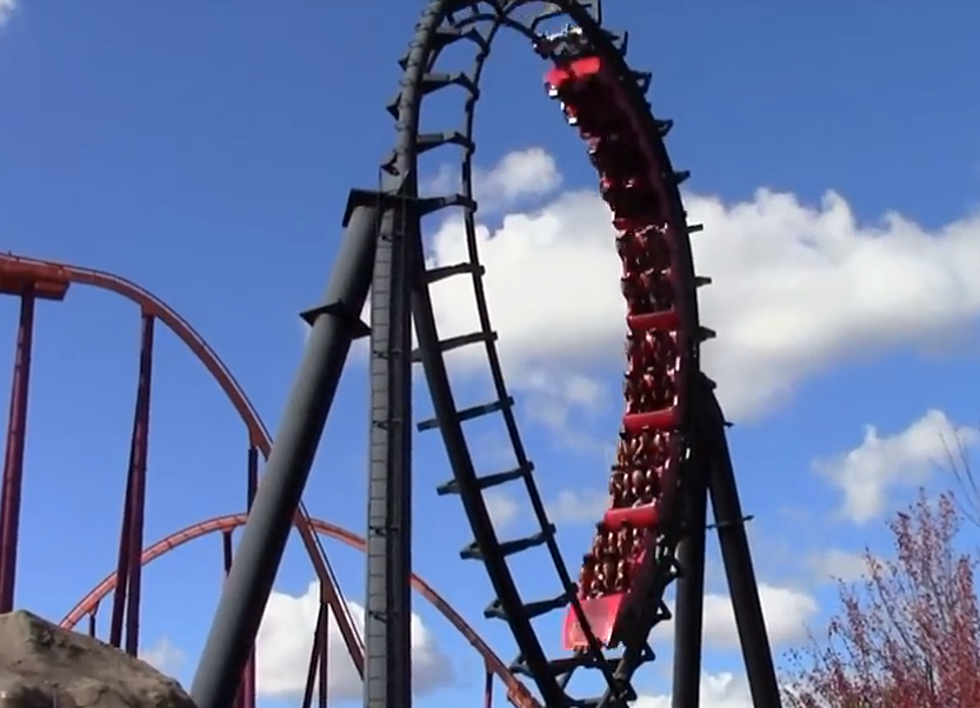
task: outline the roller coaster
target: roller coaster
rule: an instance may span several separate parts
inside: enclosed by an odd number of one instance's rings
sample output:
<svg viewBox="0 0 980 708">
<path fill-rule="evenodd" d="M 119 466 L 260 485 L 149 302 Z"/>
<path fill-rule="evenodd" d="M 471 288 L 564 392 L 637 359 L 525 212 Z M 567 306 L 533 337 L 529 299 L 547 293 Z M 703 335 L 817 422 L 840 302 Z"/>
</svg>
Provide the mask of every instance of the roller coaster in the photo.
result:
<svg viewBox="0 0 980 708">
<path fill-rule="evenodd" d="M 72 284 L 106 289 L 134 302 L 143 313 L 139 375 L 117 568 L 63 617 L 62 626 L 95 628 L 100 604 L 112 596 L 108 642 L 134 654 L 138 651 L 141 567 L 168 551 L 211 532 L 222 535 L 227 578 L 190 692 L 199 708 L 255 708 L 254 642 L 289 533 L 298 530 L 320 583 L 321 603 L 303 706 L 310 706 L 319 683 L 319 705 L 326 705 L 327 616 L 331 616 L 364 684 L 364 708 L 406 708 L 412 704 L 410 640 L 411 588 L 433 603 L 482 656 L 487 672 L 487 707 L 497 678 L 517 708 L 622 708 L 637 698 L 633 675 L 655 658 L 648 639 L 655 625 L 674 620 L 673 707 L 698 707 L 708 498 L 710 499 L 753 701 L 757 708 L 779 708 L 780 698 L 726 439 L 726 422 L 710 379 L 700 370 L 700 345 L 715 334 L 699 322 L 697 290 L 711 280 L 694 272 L 689 236 L 702 228 L 688 223 L 678 187 L 690 174 L 673 169 L 664 144 L 673 122 L 654 117 L 646 97 L 651 75 L 631 69 L 626 60 L 628 36 L 603 28 L 600 4 L 581 0 L 435 0 L 426 8 L 400 64 L 404 73 L 396 97 L 386 108 L 396 121 L 396 146 L 383 162 L 378 189 L 352 189 L 343 221 L 344 235 L 322 300 L 301 314 L 311 330 L 279 429 L 272 438 L 239 384 L 200 335 L 162 300 L 122 277 L 93 269 L 11 255 L 0 256 L 0 291 L 20 298 L 20 314 L 0 507 L 0 613 L 13 609 L 35 303 L 64 300 Z M 626 310 L 625 408 L 609 485 L 609 504 L 575 578 L 562 559 L 515 416 L 515 402 L 504 380 L 477 244 L 474 190 L 475 119 L 481 75 L 500 31 L 517 32 L 547 64 L 544 89 L 585 144 L 615 229 Z M 249 439 L 246 472 L 247 512 L 206 520 L 146 547 L 143 536 L 154 326 L 161 321 L 201 359 L 242 419 Z M 432 587 L 412 573 L 412 368 L 421 365 L 435 416 L 417 422 L 417 430 L 439 432 L 454 476 L 437 491 L 460 498 L 474 536 L 460 556 L 483 563 L 493 592 L 484 615 L 509 624 L 519 656 L 504 662 Z M 369 508 L 365 537 L 310 516 L 301 498 L 350 347 L 360 337 L 370 340 Z M 356 628 L 319 537 L 330 536 L 367 553 L 368 572 L 364 627 Z M 481 327 L 471 334 L 441 339 L 432 305 L 431 285 L 454 277 L 470 281 Z M 458 408 L 444 355 L 465 346 L 484 351 L 496 398 L 476 407 Z M 427 268 L 421 218 L 443 210 L 459 210 L 466 228 L 467 261 Z M 514 468 L 482 476 L 463 423 L 490 415 L 503 420 L 512 448 Z M 539 530 L 527 537 L 502 541 L 490 520 L 485 492 L 506 485 L 527 495 Z M 418 156 L 437 149 L 462 152 L 458 193 L 419 194 Z M 529 599 L 520 594 L 511 557 L 543 551 L 555 569 L 555 596 Z M 461 128 L 429 132 L 420 126 L 420 105 L 431 94 L 455 90 L 464 93 Z M 563 611 L 561 656 L 550 655 L 532 620 Z M 472 46 L 474 65 L 467 71 L 446 71 L 439 57 L 451 45 Z M 592 697 L 570 695 L 569 680 L 579 672 L 593 672 L 602 688 Z M 370 324 L 360 321 L 370 293 Z M 233 559 L 232 532 L 242 527 Z M 673 610 L 665 596 L 675 586 Z M 412 324 L 419 344 L 412 350 Z"/>
</svg>

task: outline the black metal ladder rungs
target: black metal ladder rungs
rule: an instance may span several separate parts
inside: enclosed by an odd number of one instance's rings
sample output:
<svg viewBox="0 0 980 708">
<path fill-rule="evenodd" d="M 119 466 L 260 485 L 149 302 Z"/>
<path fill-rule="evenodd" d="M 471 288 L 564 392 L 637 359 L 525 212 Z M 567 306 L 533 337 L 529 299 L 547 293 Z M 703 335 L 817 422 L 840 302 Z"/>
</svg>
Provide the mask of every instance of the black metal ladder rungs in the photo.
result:
<svg viewBox="0 0 980 708">
<path fill-rule="evenodd" d="M 532 472 L 534 468 L 533 463 L 528 462 L 526 466 L 504 472 L 496 473 L 480 477 L 476 477 L 476 488 L 482 490 L 493 487 L 512 481 L 524 478 Z M 459 494 L 461 491 L 457 480 L 455 478 L 442 484 L 437 487 L 437 494 L 441 496 L 452 494 Z"/>
<path fill-rule="evenodd" d="M 514 405 L 514 399 L 508 396 L 507 398 L 496 401 L 492 403 L 480 405 L 458 411 L 455 416 L 459 422 L 465 422 L 486 415 L 501 411 Z M 422 432 L 427 430 L 438 429 L 440 425 L 438 418 L 431 418 L 420 422 L 417 426 L 418 431 Z"/>
<path fill-rule="evenodd" d="M 567 704 L 567 708 L 598 708 L 602 702 L 602 697 L 594 697 L 586 699 L 577 699 L 569 698 Z"/>
<path fill-rule="evenodd" d="M 549 669 L 555 677 L 570 673 L 579 668 L 591 669 L 601 667 L 593 656 L 587 653 L 578 653 L 571 656 L 563 657 L 549 661 Z M 516 674 L 527 676 L 531 676 L 532 672 L 521 655 L 509 667 L 510 671 Z M 602 661 L 608 670 L 614 672 L 617 668 L 621 658 L 603 658 Z"/>
<path fill-rule="evenodd" d="M 616 690 L 621 697 L 620 701 L 612 704 L 617 707 L 624 706 L 638 699 L 638 694 L 628 679 L 622 679 L 618 684 Z M 603 704 L 604 696 L 597 696 L 584 699 L 575 699 L 568 696 L 566 704 L 567 708 L 597 708 Z"/>
<path fill-rule="evenodd" d="M 428 269 L 424 273 L 424 279 L 429 284 L 435 283 L 456 275 L 467 274 L 474 274 L 482 277 L 485 273 L 485 267 L 481 264 L 475 264 L 471 262 L 464 262 L 455 264 Z"/>
<path fill-rule="evenodd" d="M 547 528 L 535 534 L 526 537 L 504 542 L 498 544 L 497 551 L 502 558 L 536 547 L 546 544 L 549 538 L 555 534 L 556 528 L 552 523 Z M 462 559 L 485 560 L 485 554 L 478 543 L 474 541 L 463 549 L 460 554 Z"/>
<path fill-rule="evenodd" d="M 498 337 L 497 333 L 493 331 L 481 331 L 470 334 L 457 336 L 438 341 L 439 350 L 444 353 L 472 344 L 495 342 Z M 417 363 L 422 361 L 422 350 L 418 348 L 412 351 L 411 355 L 413 363 Z"/>
<path fill-rule="evenodd" d="M 528 619 L 534 619 L 540 616 L 567 606 L 570 598 L 567 594 L 562 594 L 557 597 L 545 600 L 529 602 L 523 605 L 522 611 Z M 506 621 L 510 621 L 510 616 L 505 609 L 499 599 L 495 599 L 484 611 L 484 616 L 489 619 L 500 619 Z"/>
</svg>

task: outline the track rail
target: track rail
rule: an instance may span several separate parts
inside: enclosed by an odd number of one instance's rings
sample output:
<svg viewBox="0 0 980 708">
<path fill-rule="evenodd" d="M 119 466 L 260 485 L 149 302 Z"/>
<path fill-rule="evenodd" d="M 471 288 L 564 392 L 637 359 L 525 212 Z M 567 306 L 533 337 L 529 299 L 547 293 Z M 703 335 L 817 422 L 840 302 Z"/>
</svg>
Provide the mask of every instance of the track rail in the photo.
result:
<svg viewBox="0 0 980 708">
<path fill-rule="evenodd" d="M 467 641 L 481 655 L 488 671 L 499 678 L 507 689 L 509 696 L 526 696 L 527 690 L 519 680 L 508 670 L 507 666 L 486 642 L 433 586 L 421 577 L 412 573 L 411 578 L 411 587 L 435 608 Z M 141 565 L 146 566 L 161 557 L 189 543 L 213 534 L 228 534 L 246 524 L 248 514 L 242 513 L 214 517 L 191 525 L 168 535 L 143 549 L 140 559 Z M 62 628 L 73 629 L 86 617 L 94 614 L 103 600 L 117 588 L 118 574 L 112 573 L 106 576 L 85 595 L 62 619 L 59 624 Z M 358 551 L 365 552 L 368 546 L 365 538 L 343 527 L 321 519 L 310 517 L 307 523 L 314 532 L 340 542 Z M 514 703 L 521 708 L 541 708 L 538 703 L 526 701 L 522 703 Z"/>
<path fill-rule="evenodd" d="M 420 275 L 412 285 L 412 314 L 420 346 L 412 358 L 423 366 L 436 416 L 419 424 L 419 430 L 440 430 L 454 478 L 439 488 L 440 494 L 459 494 L 475 538 L 460 555 L 483 562 L 496 595 L 485 611 L 486 616 L 508 622 L 520 652 L 510 670 L 532 678 L 544 705 L 613 708 L 636 698 L 630 682 L 634 670 L 653 656 L 646 639 L 654 622 L 668 617 L 662 592 L 676 575 L 674 549 L 679 537 L 670 515 L 671 491 L 682 478 L 675 473 L 686 458 L 688 413 L 683 395 L 698 366 L 699 329 L 688 233 L 677 186 L 687 174 L 673 172 L 662 141 L 671 122 L 655 120 L 644 97 L 650 75 L 632 71 L 625 61 L 626 38 L 602 29 L 599 3 L 568 0 L 546 3 L 523 0 L 434 0 L 424 13 L 410 48 L 400 62 L 404 72 L 400 91 L 387 108 L 397 122 L 397 146 L 381 167 L 388 175 L 383 193 L 412 211 L 398 224 L 394 218 L 382 224 L 376 263 L 386 265 L 406 255 L 395 250 L 406 234 L 415 236 L 409 263 Z M 595 623 L 601 636 L 593 629 L 597 603 L 623 594 L 608 587 L 601 593 L 580 592 L 563 561 L 516 422 L 513 399 L 505 382 L 489 312 L 477 242 L 473 190 L 474 128 L 480 78 L 499 29 L 514 29 L 531 41 L 538 53 L 559 68 L 569 65 L 563 48 L 543 41 L 543 23 L 563 16 L 580 28 L 590 56 L 600 64 L 610 112 L 623 128 L 618 133 L 641 158 L 641 171 L 656 208 L 640 215 L 658 229 L 672 260 L 655 274 L 670 285 L 669 297 L 654 300 L 647 312 L 677 310 L 672 326 L 630 326 L 638 335 L 665 336 L 679 364 L 671 369 L 660 359 L 661 370 L 641 372 L 673 387 L 672 399 L 655 407 L 635 388 L 624 424 L 624 436 L 653 437 L 668 451 L 661 461 L 661 483 L 650 503 L 659 503 L 657 532 L 642 529 L 642 558 L 621 555 L 635 570 L 629 602 L 616 601 L 616 607 L 630 607 L 636 632 L 617 637 L 617 622 Z M 480 324 L 477 332 L 449 339 L 439 338 L 429 286 L 451 276 L 471 279 Z M 419 221 L 424 215 L 450 207 L 462 210 L 468 257 L 465 262 L 432 269 L 425 267 Z M 480 406 L 459 410 L 450 385 L 444 354 L 465 346 L 484 348 L 496 398 Z M 489 518 L 484 491 L 504 484 L 523 485 L 539 529 L 526 538 L 501 541 Z M 463 426 L 467 420 L 494 415 L 502 417 L 513 450 L 514 468 L 480 477 Z M 417 181 L 419 154 L 448 144 L 463 149 L 460 193 L 419 197 Z M 507 558 L 539 547 L 551 558 L 560 589 L 554 597 L 529 601 L 521 596 Z M 462 129 L 427 133 L 418 127 L 423 97 L 452 87 L 465 92 Z M 534 618 L 567 607 L 571 656 L 549 659 L 531 622 Z M 624 276 L 631 286 L 644 282 L 633 270 L 644 261 L 638 247 L 657 248 L 653 238 L 640 234 L 640 224 L 617 214 L 621 250 L 628 262 Z M 578 667 L 598 670 L 607 688 L 601 696 L 581 699 L 567 695 L 568 680 Z M 470 71 L 442 72 L 438 57 L 444 48 L 464 41 L 472 44 L 476 55 Z M 608 180 L 624 177 L 601 165 L 604 195 L 616 210 L 625 207 Z M 620 657 L 606 657 L 603 645 L 615 639 L 625 646 Z M 627 297 L 634 316 L 645 312 L 638 307 L 639 292 Z M 398 313 L 373 311 L 389 323 Z M 542 14 L 525 13 L 544 6 Z"/>
<path fill-rule="evenodd" d="M 187 320 L 160 298 L 131 280 L 110 272 L 64 263 L 7 254 L 0 254 L 0 287 L 13 292 L 57 293 L 61 283 L 66 290 L 69 284 L 87 285 L 124 297 L 139 306 L 144 315 L 158 318 L 188 347 L 209 372 L 235 409 L 246 428 L 251 445 L 267 460 L 272 446 L 271 435 L 241 385 L 215 351 Z M 338 628 L 359 673 L 363 676 L 364 664 L 363 644 L 329 561 L 311 524 L 311 517 L 305 505 L 301 502 L 295 516 L 295 525 L 321 583 L 331 609 L 336 615 Z"/>
<path fill-rule="evenodd" d="M 19 296 L 30 304 L 33 298 L 61 301 L 74 284 L 102 289 L 125 298 L 140 307 L 145 333 L 147 324 L 159 319 L 194 353 L 217 382 L 247 428 L 249 439 L 249 487 L 253 486 L 251 476 L 258 473 L 258 456 L 268 457 L 272 442 L 266 427 L 243 389 L 219 356 L 193 326 L 163 300 L 133 281 L 106 271 L 58 262 L 29 258 L 0 253 L 0 292 Z M 321 587 L 321 613 L 330 610 L 355 669 L 363 677 L 364 648 L 320 538 L 326 536 L 362 552 L 367 550 L 367 539 L 343 527 L 310 516 L 302 502 L 291 522 L 303 539 Z M 464 618 L 426 580 L 412 573 L 410 587 L 435 607 L 481 656 L 488 678 L 484 693 L 486 705 L 492 701 L 492 676 L 499 678 L 506 689 L 508 699 L 518 708 L 542 708 L 521 681 Z M 232 564 L 231 532 L 247 524 L 248 512 L 214 517 L 179 530 L 144 548 L 141 534 L 134 565 L 144 566 L 188 543 L 211 534 L 223 535 L 226 575 Z M 107 575 L 63 617 L 59 624 L 65 629 L 74 629 L 87 618 L 89 635 L 96 637 L 96 616 L 101 604 L 114 592 L 117 600 L 125 595 L 133 571 L 127 567 Z M 255 708 L 254 662 L 241 682 L 241 691 L 234 704 L 235 708 Z M 126 637 L 127 651 L 136 654 L 139 642 L 135 633 Z M 327 653 L 325 642 L 318 648 L 315 639 L 311 667 L 319 661 L 318 653 Z M 309 678 L 303 708 L 310 708 L 313 688 Z M 141 349 L 141 364 L 152 357 L 152 346 Z M 326 689 L 321 687 L 320 706 L 326 706 Z M 137 597 L 134 616 L 139 617 L 140 601 Z M 121 638 L 108 640 L 120 647 Z"/>
</svg>

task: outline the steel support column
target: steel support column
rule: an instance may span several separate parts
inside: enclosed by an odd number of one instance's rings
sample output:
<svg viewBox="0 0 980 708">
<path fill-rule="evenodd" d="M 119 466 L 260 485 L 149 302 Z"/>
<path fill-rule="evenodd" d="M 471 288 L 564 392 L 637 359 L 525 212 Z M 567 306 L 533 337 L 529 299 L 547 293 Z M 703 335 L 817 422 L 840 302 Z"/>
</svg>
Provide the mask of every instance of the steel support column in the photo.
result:
<svg viewBox="0 0 980 708">
<path fill-rule="evenodd" d="M 305 314 L 312 326 L 300 368 L 294 382 L 246 524 L 210 630 L 190 692 L 198 708 L 231 708 L 260 624 L 322 433 L 353 340 L 367 332 L 359 319 L 370 285 L 376 242 L 378 212 L 374 207 L 353 205 L 321 305 Z"/>
<path fill-rule="evenodd" d="M 672 708 L 700 708 L 700 678 L 701 672 L 706 533 L 707 491 L 703 458 L 699 456 L 690 461 L 688 468 L 690 475 L 690 489 L 685 491 L 686 508 L 683 516 L 687 534 L 677 547 L 677 558 L 681 574 L 676 583 L 676 602 L 674 622 L 673 688 L 671 704 Z"/>
<path fill-rule="evenodd" d="M 116 573 L 118 580 L 113 599 L 109 643 L 113 646 L 123 648 L 132 655 L 136 655 L 138 648 L 138 616 L 141 591 L 141 561 L 146 495 L 146 473 L 154 326 L 154 317 L 143 311 L 137 392 L 128 463 L 127 478 Z"/>
<path fill-rule="evenodd" d="M 125 651 L 133 656 L 137 656 L 139 641 L 139 616 L 141 600 L 142 563 L 141 558 L 144 537 L 150 408 L 155 317 L 144 310 L 142 314 L 141 333 L 141 343 L 137 393 L 132 440 L 131 459 L 132 468 L 130 474 L 134 483 L 130 509 L 131 517 L 129 550 L 130 554 L 127 597 Z"/>
<path fill-rule="evenodd" d="M 14 607 L 15 583 L 26 430 L 35 305 L 35 296 L 32 289 L 27 289 L 21 296 L 21 301 L 11 394 L 2 485 L 0 489 L 0 613 L 11 612 Z"/>
<path fill-rule="evenodd" d="M 256 708 L 256 661 L 255 650 L 253 645 L 242 680 L 240 695 L 241 708 Z M 258 483 L 259 450 L 253 443 L 248 450 L 247 463 L 247 509 L 250 513 L 256 492 Z"/>
<path fill-rule="evenodd" d="M 329 689 L 328 683 L 329 679 L 329 652 L 330 648 L 329 635 L 329 609 L 326 605 L 322 604 L 323 622 L 319 629 L 319 639 L 321 647 L 321 651 L 320 660 L 318 666 L 318 708 L 327 708 L 328 703 Z"/>
<path fill-rule="evenodd" d="M 733 606 L 735 620 L 743 655 L 753 704 L 758 708 L 780 708 L 781 700 L 770 646 L 745 528 L 745 523 L 724 432 L 724 418 L 720 406 L 705 382 L 701 383 L 698 404 L 706 413 L 704 427 L 699 433 L 704 435 L 704 447 L 709 455 L 708 486 L 727 581 Z"/>
<path fill-rule="evenodd" d="M 328 635 L 329 617 L 329 609 L 321 594 L 318 613 L 314 629 L 311 651 L 301 708 L 312 708 L 314 693 L 319 683 L 318 698 L 318 704 L 323 703 L 326 690 L 326 683 L 324 675 L 324 670 L 326 666 L 326 653 L 328 649 L 326 641 Z"/>
<path fill-rule="evenodd" d="M 413 259 L 418 222 L 413 212 L 413 201 L 386 194 L 381 199 L 390 200 L 382 220 L 372 285 L 371 381 L 371 412 L 367 538 L 367 595 L 365 617 L 365 708 L 411 708 L 411 599 L 410 592 L 411 558 L 411 287 L 414 274 Z"/>
<path fill-rule="evenodd" d="M 493 696 L 494 674 L 489 668 L 485 672 L 484 695 L 484 708 L 493 708 Z"/>
</svg>

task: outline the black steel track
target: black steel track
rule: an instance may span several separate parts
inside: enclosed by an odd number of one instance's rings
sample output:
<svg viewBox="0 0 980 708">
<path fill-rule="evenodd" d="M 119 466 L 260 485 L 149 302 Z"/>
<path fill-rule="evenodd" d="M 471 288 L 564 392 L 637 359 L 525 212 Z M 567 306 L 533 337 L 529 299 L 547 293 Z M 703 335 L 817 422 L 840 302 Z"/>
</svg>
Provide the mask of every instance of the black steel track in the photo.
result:
<svg viewBox="0 0 980 708">
<path fill-rule="evenodd" d="M 420 346 L 412 358 L 423 365 L 436 417 L 419 423 L 419 430 L 440 430 L 455 478 L 439 488 L 439 493 L 460 495 L 475 539 L 460 555 L 483 560 L 496 596 L 484 613 L 509 623 L 520 653 L 511 670 L 533 678 L 541 703 L 548 707 L 617 708 L 636 697 L 629 682 L 636 667 L 653 657 L 647 645 L 627 647 L 623 657 L 606 658 L 580 611 L 575 583 L 563 561 L 517 425 L 512 398 L 505 383 L 489 312 L 477 244 L 472 177 L 475 148 L 474 127 L 480 77 L 499 29 L 512 28 L 533 42 L 543 21 L 563 16 L 583 30 L 597 54 L 615 68 L 635 115 L 645 120 L 649 143 L 659 157 L 657 168 L 668 177 L 673 224 L 686 224 L 677 186 L 684 176 L 676 179 L 662 141 L 671 123 L 654 119 L 644 95 L 650 77 L 630 69 L 625 61 L 626 37 L 602 29 L 598 1 L 563 0 L 547 3 L 534 0 L 433 0 L 424 12 L 411 45 L 400 63 L 404 71 L 399 93 L 387 108 L 396 120 L 397 140 L 393 153 L 382 165 L 385 175 L 381 199 L 396 200 L 403 218 L 382 220 L 376 262 L 389 263 L 405 256 L 404 268 L 418 275 L 411 284 L 412 314 Z M 468 277 L 472 283 L 480 324 L 480 330 L 462 337 L 439 339 L 428 286 L 448 277 Z M 443 354 L 464 346 L 484 347 L 495 390 L 495 400 L 474 408 L 459 410 L 451 389 Z M 456 265 L 426 270 L 419 219 L 426 214 L 451 207 L 462 209 L 469 259 Z M 492 525 L 482 492 L 504 483 L 523 483 L 540 530 L 527 538 L 502 542 Z M 510 436 L 516 468 L 480 478 L 462 426 L 465 421 L 488 415 L 500 415 Z M 532 627 L 533 618 L 572 604 L 589 640 L 589 652 L 550 661 Z M 552 559 L 561 591 L 553 598 L 526 602 L 520 595 L 506 557 L 534 547 L 542 547 Z M 462 148 L 461 189 L 458 194 L 431 196 L 418 195 L 418 155 L 446 144 Z M 421 103 L 426 95 L 453 87 L 466 93 L 462 127 L 426 132 L 419 129 Z M 599 670 L 608 688 L 601 697 L 577 700 L 567 695 L 565 688 L 572 671 L 580 666 Z M 474 62 L 469 72 L 439 73 L 437 61 L 443 49 L 459 42 L 470 42 L 475 50 Z M 680 237 L 681 270 L 691 275 L 691 286 L 680 291 L 697 322 L 697 307 L 689 242 Z M 652 604 L 662 610 L 662 590 L 676 574 L 672 551 L 663 558 L 662 588 Z M 396 313 L 385 313 L 374 306 L 372 322 L 390 322 Z M 395 253 L 393 247 L 408 235 L 408 252 Z M 538 702 L 530 696 L 512 697 L 526 706 Z M 375 274 L 375 288 L 393 273 Z M 691 373 L 697 371 L 697 347 L 695 343 Z M 524 11 L 538 7 L 544 12 L 524 17 Z"/>
</svg>

